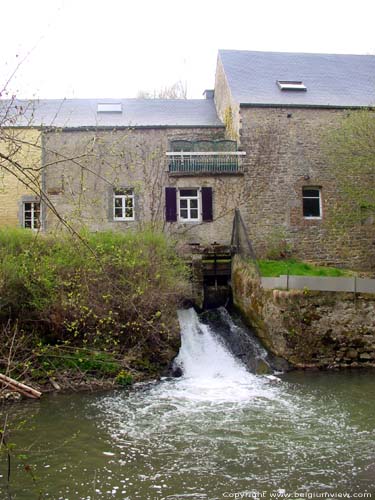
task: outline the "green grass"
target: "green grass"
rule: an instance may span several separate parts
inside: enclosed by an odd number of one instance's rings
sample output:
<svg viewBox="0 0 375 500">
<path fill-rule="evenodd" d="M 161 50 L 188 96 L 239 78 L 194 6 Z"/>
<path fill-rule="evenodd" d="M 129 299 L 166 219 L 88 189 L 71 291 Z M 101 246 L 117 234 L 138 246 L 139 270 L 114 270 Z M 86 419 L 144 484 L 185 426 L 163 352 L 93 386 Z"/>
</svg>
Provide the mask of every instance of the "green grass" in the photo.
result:
<svg viewBox="0 0 375 500">
<path fill-rule="evenodd" d="M 332 277 L 343 277 L 351 275 L 351 272 L 347 270 L 329 267 L 316 266 L 292 259 L 287 260 L 262 260 L 258 261 L 262 277 L 276 277 L 283 275 L 313 276 Z"/>
</svg>

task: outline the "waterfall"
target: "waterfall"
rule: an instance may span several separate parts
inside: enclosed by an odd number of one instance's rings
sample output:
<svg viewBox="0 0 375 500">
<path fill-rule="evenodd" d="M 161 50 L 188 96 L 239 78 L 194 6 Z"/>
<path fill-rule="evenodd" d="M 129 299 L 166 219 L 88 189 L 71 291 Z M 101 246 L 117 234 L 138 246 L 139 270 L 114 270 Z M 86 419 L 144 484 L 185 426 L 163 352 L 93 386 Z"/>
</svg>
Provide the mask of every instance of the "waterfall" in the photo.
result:
<svg viewBox="0 0 375 500">
<path fill-rule="evenodd" d="M 184 378 L 179 384 L 179 391 L 190 399 L 216 401 L 220 400 L 231 401 L 247 400 L 262 393 L 264 389 L 262 379 L 249 372 L 244 364 L 229 351 L 221 337 L 215 333 L 210 326 L 201 322 L 193 308 L 186 310 L 180 310 L 178 314 L 181 330 L 181 349 L 174 363 L 175 369 L 180 368 Z"/>
<path fill-rule="evenodd" d="M 248 375 L 246 369 L 226 348 L 216 335 L 214 335 L 209 326 L 202 323 L 193 308 L 186 310 L 180 310 L 178 314 L 182 334 L 181 347 L 179 354 L 175 361 L 176 365 L 180 367 L 185 377 L 190 378 L 229 378 L 227 377 L 244 379 Z"/>
</svg>

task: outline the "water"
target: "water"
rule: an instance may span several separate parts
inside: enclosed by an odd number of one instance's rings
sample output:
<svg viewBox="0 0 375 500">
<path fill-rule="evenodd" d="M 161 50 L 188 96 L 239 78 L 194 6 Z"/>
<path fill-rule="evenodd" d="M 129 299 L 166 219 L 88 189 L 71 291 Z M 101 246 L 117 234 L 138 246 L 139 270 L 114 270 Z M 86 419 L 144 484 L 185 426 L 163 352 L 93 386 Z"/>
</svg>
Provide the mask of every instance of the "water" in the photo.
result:
<svg viewBox="0 0 375 500">
<path fill-rule="evenodd" d="M 110 393 L 53 395 L 38 402 L 28 402 L 12 408 L 11 421 L 16 422 L 26 418 L 25 428 L 13 433 L 13 441 L 28 452 L 26 463 L 32 465 L 36 477 L 34 482 L 19 460 L 13 459 L 10 493 L 14 496 L 7 497 L 4 459 L 1 463 L 0 498 L 33 499 L 42 491 L 42 498 L 70 499 L 215 499 L 234 498 L 234 494 L 246 493 L 248 497 L 269 498 L 270 492 L 339 493 L 375 493 L 375 397 L 375 379 L 372 372 L 320 373 L 292 373 L 281 376 L 259 376 L 249 373 L 224 347 L 208 326 L 200 323 L 194 312 L 190 310 L 179 313 L 183 329 L 182 348 L 176 362 L 185 372 L 181 378 L 140 385 L 131 391 L 115 391 Z"/>
</svg>

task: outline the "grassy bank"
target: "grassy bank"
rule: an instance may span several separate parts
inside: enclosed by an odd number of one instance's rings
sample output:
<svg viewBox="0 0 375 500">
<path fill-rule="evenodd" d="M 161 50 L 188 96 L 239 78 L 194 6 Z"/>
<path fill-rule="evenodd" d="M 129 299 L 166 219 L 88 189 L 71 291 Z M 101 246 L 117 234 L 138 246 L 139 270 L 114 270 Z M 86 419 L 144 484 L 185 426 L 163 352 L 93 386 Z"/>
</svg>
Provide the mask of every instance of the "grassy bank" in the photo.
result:
<svg viewBox="0 0 375 500">
<path fill-rule="evenodd" d="M 93 377 L 128 384 L 132 379 L 159 373 L 169 362 L 178 348 L 179 338 L 175 310 L 187 290 L 185 267 L 163 235 L 150 232 L 100 233 L 83 235 L 85 244 L 67 235 L 58 237 L 38 234 L 25 230 L 3 229 L 0 233 L 0 324 L 4 341 L 0 349 L 0 371 L 14 377 L 46 383 L 68 384 L 74 381 L 80 384 Z"/>
<path fill-rule="evenodd" d="M 286 259 L 284 260 L 259 260 L 258 262 L 260 270 L 262 276 L 267 277 L 277 277 L 283 275 L 314 276 L 329 277 L 344 277 L 352 274 L 347 270 L 330 267 L 317 266 L 293 259 Z"/>
</svg>

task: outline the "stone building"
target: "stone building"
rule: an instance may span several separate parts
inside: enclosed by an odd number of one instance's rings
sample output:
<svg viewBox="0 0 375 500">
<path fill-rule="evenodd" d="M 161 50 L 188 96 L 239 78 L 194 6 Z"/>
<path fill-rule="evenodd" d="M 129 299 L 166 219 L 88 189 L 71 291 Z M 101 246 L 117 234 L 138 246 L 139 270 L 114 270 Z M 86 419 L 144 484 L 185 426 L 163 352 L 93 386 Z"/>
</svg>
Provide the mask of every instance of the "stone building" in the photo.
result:
<svg viewBox="0 0 375 500">
<path fill-rule="evenodd" d="M 358 225 L 345 232 L 338 231 L 331 222 L 333 208 L 339 206 L 342 200 L 338 189 L 337 170 L 329 167 L 322 146 L 326 133 L 351 111 L 375 104 L 375 56 L 318 54 L 274 53 L 223 50 L 219 51 L 215 87 L 215 101 L 219 116 L 226 125 L 227 133 L 238 141 L 239 147 L 246 152 L 244 167 L 245 203 L 241 208 L 258 256 L 264 254 L 272 247 L 287 247 L 298 257 L 308 260 L 347 265 L 357 268 L 375 267 L 374 251 L 375 227 L 374 223 Z"/>
<path fill-rule="evenodd" d="M 151 226 L 178 235 L 180 240 L 188 243 L 207 242 L 229 242 L 234 209 L 242 189 L 243 175 L 240 169 L 241 153 L 236 150 L 236 142 L 225 140 L 225 127 L 219 119 L 212 99 L 190 100 L 152 100 L 123 99 L 117 100 L 64 101 L 64 113 L 60 113 L 56 126 L 44 132 L 44 181 L 46 193 L 61 216 L 76 226 L 81 224 L 93 230 L 120 230 Z M 48 211 L 42 225 L 48 230 L 61 223 Z M 77 126 L 70 118 L 80 116 Z M 64 115 L 68 117 L 68 127 Z"/>
<path fill-rule="evenodd" d="M 35 103 L 32 115 L 16 125 L 42 130 L 42 189 L 47 201 L 41 207 L 41 227 L 48 231 L 60 226 L 62 222 L 95 230 L 122 230 L 151 226 L 161 229 L 187 243 L 230 243 L 234 208 L 240 208 L 257 254 L 262 257 L 273 251 L 291 250 L 293 254 L 303 259 L 366 268 L 374 266 L 375 224 L 358 225 L 342 238 L 329 223 L 331 208 L 340 203 L 336 172 L 329 168 L 321 147 L 325 132 L 339 123 L 350 110 L 371 106 L 375 100 L 375 56 L 271 53 L 242 51 L 219 51 L 214 91 L 205 91 L 205 100 L 120 99 L 41 101 Z"/>
</svg>

